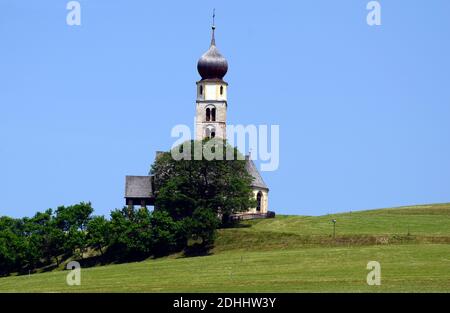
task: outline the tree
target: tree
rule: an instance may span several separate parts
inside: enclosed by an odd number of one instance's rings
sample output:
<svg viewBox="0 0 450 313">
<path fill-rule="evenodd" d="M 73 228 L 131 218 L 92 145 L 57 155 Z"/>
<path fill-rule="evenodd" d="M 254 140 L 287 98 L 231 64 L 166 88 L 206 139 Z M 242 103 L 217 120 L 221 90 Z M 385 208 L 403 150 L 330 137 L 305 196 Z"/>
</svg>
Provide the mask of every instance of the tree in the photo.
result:
<svg viewBox="0 0 450 313">
<path fill-rule="evenodd" d="M 155 176 L 155 188 L 157 193 L 155 207 L 159 210 L 167 211 L 176 222 L 187 217 L 192 217 L 196 209 L 201 208 L 210 210 L 222 218 L 222 224 L 228 223 L 231 214 L 245 211 L 256 205 L 252 194 L 251 185 L 252 178 L 245 168 L 245 158 L 234 148 L 228 145 L 218 138 L 199 142 L 193 141 L 182 144 L 173 150 L 180 151 L 190 159 L 175 160 L 170 152 L 162 153 L 153 164 L 151 171 Z M 199 145 L 202 151 L 212 151 L 219 157 L 209 161 L 204 157 L 200 160 L 195 160 Z M 230 160 L 227 156 L 229 152 L 234 157 Z"/>
<path fill-rule="evenodd" d="M 86 232 L 80 230 L 73 226 L 68 231 L 64 233 L 64 253 L 68 256 L 73 256 L 76 258 L 83 258 L 83 255 L 87 247 L 87 239 Z"/>
<path fill-rule="evenodd" d="M 59 257 L 64 253 L 64 242 L 65 236 L 63 231 L 58 226 L 57 220 L 54 217 L 52 209 L 49 209 L 44 212 L 37 212 L 33 218 L 29 221 L 29 225 L 27 228 L 27 232 L 29 232 L 30 240 L 33 239 L 32 244 L 38 246 L 41 251 L 41 256 L 49 262 L 53 259 L 56 261 L 57 266 L 59 266 L 60 261 Z"/>
<path fill-rule="evenodd" d="M 31 218 L 14 219 L 7 217 L 0 217 L 0 274 L 6 274 L 16 271 L 20 273 L 26 270 L 32 270 L 41 265 L 46 265 L 56 261 L 56 265 L 59 266 L 61 256 L 68 253 L 68 256 L 81 256 L 86 246 L 86 227 L 93 209 L 89 203 L 82 203 L 67 207 L 59 207 L 54 214 L 50 208 L 44 212 L 38 212 Z"/>
<path fill-rule="evenodd" d="M 7 217 L 1 217 L 0 220 L 0 275 L 4 275 L 9 273 L 13 271 L 20 271 L 24 259 L 25 251 L 24 237 L 21 235 L 19 227 L 21 221 Z"/>
<path fill-rule="evenodd" d="M 110 222 L 102 216 L 95 216 L 88 222 L 87 229 L 87 245 L 99 251 L 103 257 L 104 250 L 108 245 L 111 239 L 110 236 L 111 231 L 110 230 Z"/>
<path fill-rule="evenodd" d="M 30 271 L 36 269 L 42 262 L 43 255 L 41 243 L 42 241 L 39 235 L 35 234 L 30 234 L 32 235 L 27 236 L 25 240 L 25 250 L 24 267 Z"/>
<path fill-rule="evenodd" d="M 200 239 L 202 248 L 209 248 L 213 244 L 216 234 L 216 229 L 221 224 L 216 214 L 212 211 L 208 209 L 204 208 L 197 208 L 194 212 L 193 216 L 189 220 L 189 228 L 188 226 L 190 236 L 195 240 Z"/>
<path fill-rule="evenodd" d="M 93 209 L 90 202 L 86 203 L 82 201 L 81 203 L 67 207 L 63 206 L 58 207 L 56 211 L 56 218 L 57 226 L 62 230 L 66 232 L 72 228 L 83 231 L 86 228 L 91 216 Z"/>
<path fill-rule="evenodd" d="M 80 202 L 82 203 L 66 207 L 64 206 L 57 207 L 55 221 L 58 228 L 64 232 L 64 245 L 65 253 L 69 255 L 74 255 L 82 258 L 86 247 L 86 235 L 85 231 L 92 214 L 93 210 L 91 203 Z"/>
<path fill-rule="evenodd" d="M 184 225 L 180 222 L 175 222 L 169 214 L 165 211 L 154 211 L 151 215 L 150 219 L 151 227 L 152 253 L 157 256 L 165 255 L 171 252 L 181 248 L 181 249 L 185 247 L 187 243 L 187 239 L 186 234 L 183 227 Z"/>
<path fill-rule="evenodd" d="M 42 244 L 42 234 L 39 229 L 40 225 L 37 223 L 35 224 L 35 219 L 26 217 L 22 219 L 23 230 L 22 231 L 22 236 L 24 237 L 25 245 L 24 267 L 30 271 L 38 267 L 41 262 L 43 257 Z"/>
<path fill-rule="evenodd" d="M 56 262 L 58 267 L 60 263 L 60 257 L 65 251 L 65 247 L 64 242 L 65 236 L 63 231 L 57 227 L 57 223 L 54 219 L 50 219 L 43 229 L 43 237 L 42 248 L 45 256 L 49 260 L 53 258 Z"/>
<path fill-rule="evenodd" d="M 216 232 L 216 228 L 220 225 L 219 216 L 222 220 L 222 225 L 229 224 L 231 214 L 245 211 L 256 205 L 251 188 L 252 176 L 247 172 L 245 159 L 236 148 L 229 146 L 221 138 L 201 141 L 188 141 L 170 151 L 159 155 L 152 167 L 151 171 L 155 178 L 156 201 L 154 216 L 159 212 L 166 212 L 179 227 L 184 235 L 179 237 L 178 243 L 186 248 L 188 239 L 201 240 L 200 248 L 204 250 L 212 246 Z M 198 151 L 210 152 L 209 157 L 198 158 Z M 162 231 L 161 236 L 167 241 L 169 237 L 169 231 Z M 173 157 L 174 152 L 184 156 L 182 159 Z M 167 217 L 161 215 L 157 217 L 167 221 Z M 153 232 L 157 231 L 155 226 Z"/>
<path fill-rule="evenodd" d="M 119 259 L 127 259 L 140 258 L 149 255 L 151 252 L 151 237 L 150 214 L 146 208 L 134 209 L 131 210 L 126 207 L 120 210 L 115 210 L 111 212 L 111 240 L 108 248 L 108 252 Z"/>
</svg>

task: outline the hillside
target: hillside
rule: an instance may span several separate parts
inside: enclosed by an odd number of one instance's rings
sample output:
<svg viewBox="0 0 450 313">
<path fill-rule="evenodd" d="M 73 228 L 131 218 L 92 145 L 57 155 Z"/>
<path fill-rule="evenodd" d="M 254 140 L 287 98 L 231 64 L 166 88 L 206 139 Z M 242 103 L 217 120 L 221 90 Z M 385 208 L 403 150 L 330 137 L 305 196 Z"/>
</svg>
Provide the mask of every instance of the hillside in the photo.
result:
<svg viewBox="0 0 450 313">
<path fill-rule="evenodd" d="M 111 291 L 134 292 L 253 292 L 340 291 L 349 292 L 410 291 L 414 292 L 437 291 L 450 292 L 450 203 L 345 213 L 315 217 L 301 216 L 279 216 L 274 219 L 247 221 L 238 228 L 220 230 L 212 255 L 188 258 L 178 255 L 132 263 L 103 266 L 82 269 L 82 286 L 67 286 L 65 282 L 66 272 L 60 271 L 24 276 L 0 278 L 0 292 L 90 292 Z M 380 262 L 382 269 L 382 286 L 370 286 L 366 285 L 367 263 L 372 260 Z M 336 219 L 336 239 L 332 238 L 333 228 L 331 219 Z"/>
<path fill-rule="evenodd" d="M 353 245 L 363 245 L 393 243 L 450 243 L 450 203 L 442 204 L 425 205 L 352 212 L 320 216 L 279 216 L 275 219 L 256 220 L 245 222 L 242 228 L 221 230 L 217 243 L 216 251 L 232 249 L 249 249 L 254 250 L 280 248 L 290 248 L 294 246 Z M 332 219 L 336 219 L 336 239 L 332 238 L 333 230 Z"/>
</svg>

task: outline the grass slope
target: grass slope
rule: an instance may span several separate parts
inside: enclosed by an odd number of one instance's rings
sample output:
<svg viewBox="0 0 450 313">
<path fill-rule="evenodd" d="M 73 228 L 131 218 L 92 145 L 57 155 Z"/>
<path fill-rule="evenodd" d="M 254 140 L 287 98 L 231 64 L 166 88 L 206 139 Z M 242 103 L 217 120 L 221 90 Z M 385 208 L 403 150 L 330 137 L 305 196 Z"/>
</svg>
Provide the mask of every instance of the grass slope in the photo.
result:
<svg viewBox="0 0 450 313">
<path fill-rule="evenodd" d="M 121 292 L 301 292 L 305 291 L 322 292 L 389 292 L 393 291 L 406 292 L 450 292 L 450 218 L 450 204 L 433 205 L 408 207 L 348 213 L 316 217 L 284 216 L 271 219 L 246 222 L 241 228 L 220 230 L 216 246 L 212 255 L 188 258 L 173 256 L 154 260 L 82 269 L 82 286 L 66 286 L 66 272 L 61 271 L 23 276 L 0 278 L 0 292 L 99 292 L 104 291 Z M 382 286 L 370 286 L 366 285 L 367 263 L 372 260 L 381 262 Z M 332 228 L 330 221 L 333 217 L 337 219 L 337 240 L 331 238 Z"/>
</svg>

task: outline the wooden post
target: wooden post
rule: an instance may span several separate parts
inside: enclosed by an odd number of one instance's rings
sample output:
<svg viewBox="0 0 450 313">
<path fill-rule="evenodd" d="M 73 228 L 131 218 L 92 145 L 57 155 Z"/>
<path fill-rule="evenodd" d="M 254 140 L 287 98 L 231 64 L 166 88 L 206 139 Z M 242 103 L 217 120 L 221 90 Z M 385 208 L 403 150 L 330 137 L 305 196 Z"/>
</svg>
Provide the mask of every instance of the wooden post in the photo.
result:
<svg viewBox="0 0 450 313">
<path fill-rule="evenodd" d="M 132 199 L 128 199 L 127 201 L 128 207 L 128 216 L 131 216 L 133 209 L 134 206 L 133 201 Z"/>
</svg>

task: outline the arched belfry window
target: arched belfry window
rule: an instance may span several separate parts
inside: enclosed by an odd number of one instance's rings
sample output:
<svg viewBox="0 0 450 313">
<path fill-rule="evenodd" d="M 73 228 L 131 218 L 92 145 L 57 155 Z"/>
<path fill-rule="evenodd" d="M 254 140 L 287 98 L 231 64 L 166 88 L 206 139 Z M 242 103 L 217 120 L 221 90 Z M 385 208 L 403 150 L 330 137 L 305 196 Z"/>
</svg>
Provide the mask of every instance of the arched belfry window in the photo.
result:
<svg viewBox="0 0 450 313">
<path fill-rule="evenodd" d="M 261 211 L 262 205 L 262 196 L 263 196 L 261 191 L 260 190 L 257 194 L 257 195 L 256 199 L 257 203 L 256 211 L 259 212 Z"/>
<path fill-rule="evenodd" d="M 206 117 L 205 119 L 207 122 L 212 121 L 216 121 L 216 109 L 214 105 L 210 104 L 208 104 L 205 110 Z"/>
<path fill-rule="evenodd" d="M 201 84 L 199 87 L 199 94 L 202 95 L 203 95 L 203 87 Z"/>
<path fill-rule="evenodd" d="M 224 95 L 223 94 L 224 89 L 223 86 L 220 86 L 220 95 Z"/>
</svg>

